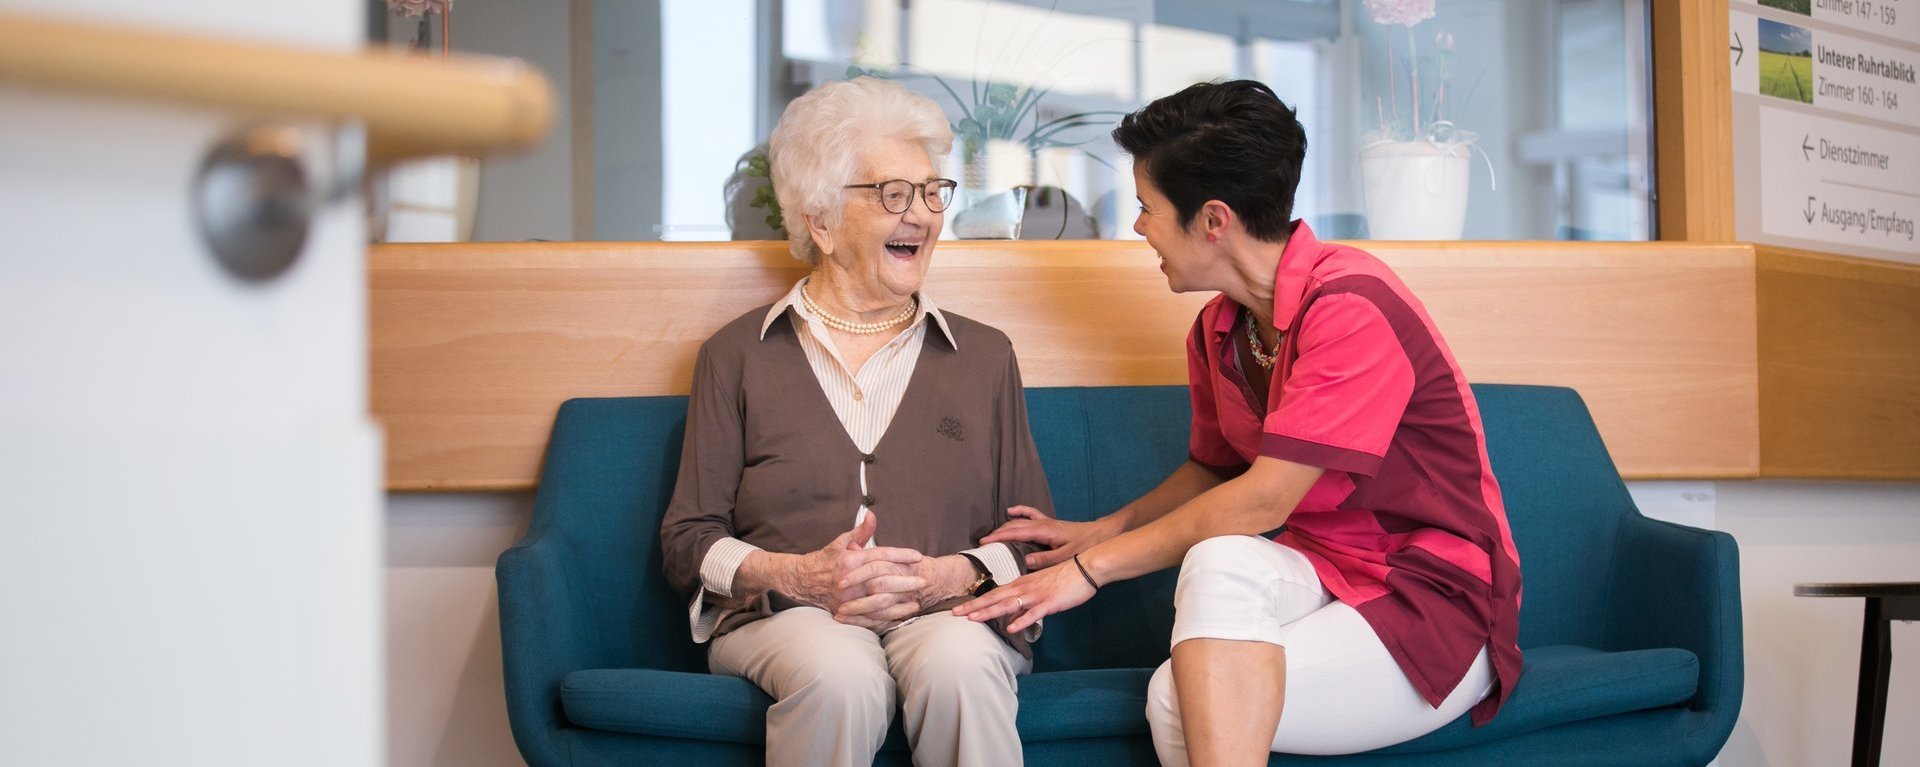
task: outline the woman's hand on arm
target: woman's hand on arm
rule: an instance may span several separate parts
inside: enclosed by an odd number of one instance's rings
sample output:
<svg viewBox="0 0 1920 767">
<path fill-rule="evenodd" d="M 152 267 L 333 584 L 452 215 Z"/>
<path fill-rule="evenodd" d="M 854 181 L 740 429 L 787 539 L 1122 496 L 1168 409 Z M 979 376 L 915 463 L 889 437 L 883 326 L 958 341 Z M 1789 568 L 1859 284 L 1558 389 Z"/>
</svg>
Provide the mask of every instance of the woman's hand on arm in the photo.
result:
<svg viewBox="0 0 1920 767">
<path fill-rule="evenodd" d="M 1032 571 L 1057 565 L 1102 542 L 1157 519 L 1190 500 L 1228 480 L 1228 476 L 1220 470 L 1189 460 L 1173 472 L 1157 487 L 1113 513 L 1092 522 L 1074 522 L 1049 518 L 1030 506 L 1016 506 L 1009 509 L 1010 520 L 981 540 L 982 543 L 1005 542 L 1026 542 L 1045 546 L 1049 549 L 1028 554 L 1024 563 Z"/>
<path fill-rule="evenodd" d="M 1211 537 L 1234 535 L 1259 535 L 1282 526 L 1326 469 L 1319 467 L 1261 456 L 1240 476 L 1224 481 L 1154 521 L 1141 526 L 1083 554 L 1079 560 L 1096 581 L 1103 584 L 1128 579 L 1177 565 L 1194 544 Z"/>
<path fill-rule="evenodd" d="M 1018 613 L 1008 631 L 1019 631 L 1045 617 L 1078 606 L 1094 596 L 1096 583 L 1102 586 L 1176 565 L 1193 544 L 1210 537 L 1239 534 L 1260 534 L 1280 526 L 1325 470 L 1316 467 L 1263 457 L 1241 476 L 1215 484 L 1176 508 L 1139 527 L 1092 546 L 1080 554 L 1079 562 L 1069 561 L 1036 571 L 956 608 L 955 614 L 980 622 Z M 1198 472 L 1209 470 L 1190 463 Z"/>
<path fill-rule="evenodd" d="M 1112 515 L 1090 522 L 1074 522 L 1051 518 L 1031 506 L 1015 506 L 1008 509 L 1009 521 L 981 539 L 979 543 L 1020 542 L 1037 544 L 1048 548 L 1025 556 L 1026 569 L 1037 570 L 1054 565 L 1122 531 L 1119 515 Z"/>
<path fill-rule="evenodd" d="M 1084 603 L 1094 595 L 1095 589 L 1079 573 L 1071 561 L 1041 570 L 1030 572 L 1014 581 L 955 608 L 953 614 L 979 623 L 1010 615 L 1017 616 L 1005 627 L 1008 634 L 1018 634 L 1047 616 L 1067 610 Z"/>
</svg>

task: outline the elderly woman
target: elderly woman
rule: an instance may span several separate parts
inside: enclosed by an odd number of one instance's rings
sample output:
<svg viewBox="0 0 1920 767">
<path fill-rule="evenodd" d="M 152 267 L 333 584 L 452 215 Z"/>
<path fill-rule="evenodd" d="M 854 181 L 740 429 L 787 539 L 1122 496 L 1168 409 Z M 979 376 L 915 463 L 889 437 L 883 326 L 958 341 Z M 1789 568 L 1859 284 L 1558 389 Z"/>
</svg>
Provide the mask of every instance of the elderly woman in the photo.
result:
<svg viewBox="0 0 1920 767">
<path fill-rule="evenodd" d="M 820 87 L 790 104 L 770 140 L 770 166 L 795 255 L 813 269 L 778 301 L 744 313 L 705 342 L 696 362 L 681 469 L 662 531 L 666 575 L 688 597 L 694 641 L 708 641 L 711 671 L 750 679 L 777 701 L 767 712 L 766 758 L 771 765 L 867 765 L 879 749 L 897 705 L 917 765 L 1016 765 L 1023 759 L 1015 724 L 1015 677 L 1030 669 L 1029 637 L 950 615 L 963 599 L 1019 577 L 1033 545 L 979 544 L 1016 507 L 1033 516 L 1052 506 L 1030 434 L 1017 364 L 1008 338 L 991 327 L 939 309 L 922 288 L 955 183 L 935 175 L 953 140 L 937 105 L 891 82 L 863 77 Z"/>
<path fill-rule="evenodd" d="M 1180 564 L 1170 658 L 1149 684 L 1147 715 L 1162 764 L 1266 764 L 1268 753 L 1341 754 L 1380 748 L 1424 735 L 1470 711 L 1476 725 L 1491 720 L 1519 678 L 1520 569 L 1471 388 L 1423 306 L 1385 264 L 1360 249 L 1318 241 L 1306 224 L 1290 217 L 1307 141 L 1293 110 L 1260 82 L 1197 84 L 1124 118 L 1113 137 L 1132 156 L 1141 209 L 1135 228 L 1155 251 L 1172 290 L 1217 292 L 1198 315 L 1186 342 L 1193 409 L 1189 460 L 1151 492 L 1094 523 L 1019 518 L 987 540 L 1041 541 L 1056 548 L 1030 557 L 1032 565 L 1053 565 L 956 611 L 979 620 L 1018 614 L 1013 629 L 1084 602 L 1102 585 Z"/>
</svg>

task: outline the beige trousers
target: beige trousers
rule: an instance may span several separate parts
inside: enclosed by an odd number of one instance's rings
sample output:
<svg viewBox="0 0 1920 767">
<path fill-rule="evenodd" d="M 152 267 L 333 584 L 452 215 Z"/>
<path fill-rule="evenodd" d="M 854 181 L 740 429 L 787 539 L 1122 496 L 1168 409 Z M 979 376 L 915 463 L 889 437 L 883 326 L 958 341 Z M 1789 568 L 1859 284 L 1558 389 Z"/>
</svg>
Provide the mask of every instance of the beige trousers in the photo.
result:
<svg viewBox="0 0 1920 767">
<path fill-rule="evenodd" d="M 777 701 L 767 712 L 766 763 L 772 767 L 783 765 L 869 766 L 884 739 L 897 703 L 915 764 L 921 767 L 1021 765 L 1022 751 L 1016 727 L 1016 675 L 1028 672 L 1031 664 L 988 627 L 942 612 L 919 617 L 883 634 L 835 622 L 827 612 L 809 606 L 785 610 L 736 629 L 714 640 L 708 657 L 711 672 L 743 677 L 758 685 Z"/>
</svg>

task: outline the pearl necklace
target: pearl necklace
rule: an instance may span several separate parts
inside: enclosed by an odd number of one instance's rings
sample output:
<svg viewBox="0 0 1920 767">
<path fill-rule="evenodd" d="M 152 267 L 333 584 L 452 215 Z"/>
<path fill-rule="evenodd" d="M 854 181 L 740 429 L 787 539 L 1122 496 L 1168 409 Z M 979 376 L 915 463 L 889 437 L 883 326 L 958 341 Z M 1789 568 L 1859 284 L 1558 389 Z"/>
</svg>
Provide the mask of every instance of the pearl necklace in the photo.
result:
<svg viewBox="0 0 1920 767">
<path fill-rule="evenodd" d="M 1250 311 L 1245 314 L 1245 323 L 1246 331 L 1249 342 L 1249 350 L 1256 363 L 1264 369 L 1271 370 L 1275 363 L 1279 350 L 1277 341 L 1272 352 L 1266 352 L 1256 330 L 1256 320 Z"/>
<path fill-rule="evenodd" d="M 808 311 L 830 328 L 857 335 L 869 335 L 879 333 L 903 323 L 912 317 L 917 310 L 917 299 L 911 298 L 899 314 L 890 319 L 878 322 L 855 322 L 841 318 L 827 312 L 814 302 L 803 285 L 799 291 L 802 302 Z"/>
</svg>

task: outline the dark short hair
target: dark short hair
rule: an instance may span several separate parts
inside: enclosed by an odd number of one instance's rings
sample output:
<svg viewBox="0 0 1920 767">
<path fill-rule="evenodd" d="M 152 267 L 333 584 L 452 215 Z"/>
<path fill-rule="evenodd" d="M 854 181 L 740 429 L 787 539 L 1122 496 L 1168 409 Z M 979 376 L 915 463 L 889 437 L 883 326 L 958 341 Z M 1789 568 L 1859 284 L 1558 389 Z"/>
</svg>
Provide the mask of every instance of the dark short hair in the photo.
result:
<svg viewBox="0 0 1920 767">
<path fill-rule="evenodd" d="M 1221 200 L 1238 215 L 1255 238 L 1275 243 L 1289 236 L 1294 198 L 1306 149 L 1305 132 L 1294 111 L 1263 83 L 1247 80 L 1199 83 L 1157 100 L 1123 118 L 1111 135 L 1174 205 L 1182 227 L 1189 226 L 1207 200 Z"/>
</svg>

